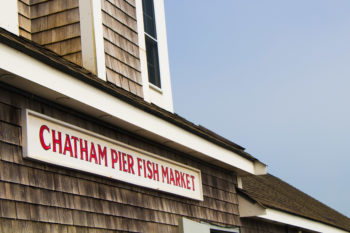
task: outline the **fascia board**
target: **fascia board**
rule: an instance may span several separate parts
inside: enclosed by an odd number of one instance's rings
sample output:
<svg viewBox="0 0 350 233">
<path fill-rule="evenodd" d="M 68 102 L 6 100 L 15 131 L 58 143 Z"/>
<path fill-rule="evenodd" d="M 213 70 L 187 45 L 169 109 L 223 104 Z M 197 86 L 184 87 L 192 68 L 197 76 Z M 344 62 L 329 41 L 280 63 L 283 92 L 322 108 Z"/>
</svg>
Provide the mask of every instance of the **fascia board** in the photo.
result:
<svg viewBox="0 0 350 233">
<path fill-rule="evenodd" d="M 259 215 L 257 217 L 264 219 L 278 222 L 302 228 L 307 229 L 318 232 L 337 233 L 349 233 L 349 231 L 346 231 L 317 221 L 302 217 L 294 215 L 274 209 L 268 208 L 265 214 Z"/>
<path fill-rule="evenodd" d="M 223 164 L 251 174 L 256 174 L 257 166 L 261 166 L 261 164 L 247 159 L 229 150 L 219 146 L 187 131 L 156 116 L 146 112 L 103 91 L 39 61 L 34 58 L 3 44 L 0 44 L 0 68 L 5 71 L 14 74 L 16 77 L 6 79 L 5 82 L 45 98 L 64 98 L 67 100 L 63 104 L 83 111 L 95 117 L 103 116 L 107 116 L 109 122 L 136 133 L 141 132 L 144 137 L 153 137 L 159 142 L 164 142 L 171 147 L 173 146 L 180 150 L 194 155 L 198 155 L 205 160 Z"/>
<path fill-rule="evenodd" d="M 238 200 L 239 206 L 238 204 L 240 216 L 243 217 L 252 217 L 266 214 L 266 208 L 262 205 L 254 200 L 251 199 L 247 196 L 241 193 L 238 193 Z"/>
</svg>

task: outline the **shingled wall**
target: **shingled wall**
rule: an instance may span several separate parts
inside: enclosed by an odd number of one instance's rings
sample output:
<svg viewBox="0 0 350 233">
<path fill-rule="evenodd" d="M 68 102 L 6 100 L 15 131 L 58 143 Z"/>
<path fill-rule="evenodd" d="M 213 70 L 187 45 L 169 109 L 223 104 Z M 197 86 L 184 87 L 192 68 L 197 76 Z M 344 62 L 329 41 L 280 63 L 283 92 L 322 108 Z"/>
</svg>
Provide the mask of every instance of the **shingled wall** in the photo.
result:
<svg viewBox="0 0 350 233">
<path fill-rule="evenodd" d="M 0 232 L 34 232 L 154 232 L 178 232 L 177 226 L 179 217 L 186 217 L 193 220 L 201 220 L 225 226 L 240 226 L 236 191 L 235 187 L 236 178 L 234 173 L 215 167 L 163 146 L 144 139 L 86 116 L 34 96 L 19 91 L 13 88 L 0 83 Z M 167 158 L 198 168 L 202 173 L 204 201 L 196 201 L 168 194 L 89 174 L 29 160 L 22 158 L 21 119 L 21 111 L 24 107 L 95 132 Z"/>
<path fill-rule="evenodd" d="M 78 65 L 82 66 L 82 48 L 80 28 L 79 5 L 79 0 L 18 0 L 19 22 L 19 35 L 37 43 Z M 135 0 L 101 0 L 102 21 L 106 68 L 106 75 L 107 81 L 132 93 L 143 98 L 140 60 L 139 53 Z"/>
<path fill-rule="evenodd" d="M 62 56 L 66 59 L 78 65 L 82 65 L 82 59 L 80 29 L 79 6 L 79 0 L 18 0 L 19 22 L 19 31 L 20 35 L 41 45 L 49 49 Z"/>
<path fill-rule="evenodd" d="M 112 83 L 139 96 L 143 97 L 142 87 L 141 70 L 139 54 L 138 38 L 136 14 L 135 1 L 133 0 L 101 0 L 102 8 L 102 15 L 104 39 L 107 80 Z"/>
</svg>

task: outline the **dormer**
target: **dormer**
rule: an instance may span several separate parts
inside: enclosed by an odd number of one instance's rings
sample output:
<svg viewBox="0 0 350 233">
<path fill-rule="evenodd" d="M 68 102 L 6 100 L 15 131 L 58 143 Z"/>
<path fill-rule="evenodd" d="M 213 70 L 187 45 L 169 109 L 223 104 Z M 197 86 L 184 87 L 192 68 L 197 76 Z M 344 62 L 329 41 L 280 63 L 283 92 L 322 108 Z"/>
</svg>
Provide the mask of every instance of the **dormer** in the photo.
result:
<svg viewBox="0 0 350 233">
<path fill-rule="evenodd" d="M 18 0 L 18 2 L 10 1 L 1 8 L 0 26 L 12 32 L 35 42 L 60 55 L 70 61 L 85 68 L 103 80 L 117 86 L 142 98 L 146 101 L 154 104 L 168 111 L 173 112 L 173 107 L 167 45 L 164 8 L 164 0 L 93 0 L 89 1 L 83 0 Z"/>
</svg>

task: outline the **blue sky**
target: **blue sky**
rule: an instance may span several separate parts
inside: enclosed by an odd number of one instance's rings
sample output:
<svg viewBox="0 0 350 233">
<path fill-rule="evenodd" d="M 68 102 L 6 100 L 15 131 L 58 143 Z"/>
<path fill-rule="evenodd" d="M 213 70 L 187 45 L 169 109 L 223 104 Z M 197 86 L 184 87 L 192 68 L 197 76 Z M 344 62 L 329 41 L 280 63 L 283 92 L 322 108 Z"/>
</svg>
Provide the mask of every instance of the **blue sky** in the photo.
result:
<svg viewBox="0 0 350 233">
<path fill-rule="evenodd" d="M 245 147 L 247 151 L 269 166 L 268 171 L 349 217 L 350 213 L 350 53 L 350 1 L 346 0 L 295 0 L 291 1 L 269 0 L 222 0 L 218 1 L 200 0 L 165 0 L 169 54 L 175 112 L 193 122 L 204 126 Z"/>
</svg>

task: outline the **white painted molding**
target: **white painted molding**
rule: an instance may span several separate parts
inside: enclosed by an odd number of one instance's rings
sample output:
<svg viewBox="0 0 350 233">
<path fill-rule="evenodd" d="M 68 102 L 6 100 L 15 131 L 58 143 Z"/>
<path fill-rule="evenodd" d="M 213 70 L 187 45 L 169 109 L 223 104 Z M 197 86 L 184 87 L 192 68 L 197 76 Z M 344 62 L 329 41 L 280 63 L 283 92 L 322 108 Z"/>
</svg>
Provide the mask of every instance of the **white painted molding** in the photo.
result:
<svg viewBox="0 0 350 233">
<path fill-rule="evenodd" d="M 9 31 L 14 34 L 19 35 L 19 31 L 18 12 L 18 1 L 14 0 L 9 0 L 11 1 L 2 2 L 0 9 L 0 27 L 4 28 L 5 30 Z"/>
<path fill-rule="evenodd" d="M 3 44 L 0 44 L 0 70 L 17 75 L 17 77 L 4 79 L 5 82 L 42 97 L 59 103 L 95 117 L 100 118 L 107 122 L 126 129 L 137 134 L 202 159 L 211 163 L 244 173 L 245 172 L 255 174 L 255 170 L 256 163 L 233 152 L 181 128 L 152 114 L 146 112 L 103 91 L 99 89 L 51 67 L 33 58 Z"/>
<path fill-rule="evenodd" d="M 241 178 L 241 176 L 237 176 L 237 187 L 241 189 L 243 188 L 242 176 Z"/>
<path fill-rule="evenodd" d="M 106 65 L 105 58 L 104 43 L 103 30 L 101 4 L 101 0 L 90 0 L 92 3 L 94 29 L 95 46 L 96 54 L 97 72 L 97 76 L 102 79 L 106 81 L 107 80 L 106 75 Z"/>
<path fill-rule="evenodd" d="M 236 228 L 228 228 L 217 226 L 212 225 L 204 222 L 198 222 L 190 220 L 186 218 L 182 217 L 179 221 L 179 233 L 210 233 L 212 229 L 213 230 L 218 230 L 223 232 L 232 233 L 238 233 L 239 231 L 238 227 Z"/>
<path fill-rule="evenodd" d="M 81 36 L 82 52 L 82 57 L 83 67 L 95 74 L 97 75 L 96 53 L 95 52 L 95 41 L 94 30 L 93 25 L 94 27 L 93 16 L 92 1 L 80 0 L 79 1 L 79 5 L 80 25 Z"/>
<path fill-rule="evenodd" d="M 253 172 L 257 175 L 263 175 L 267 173 L 267 167 L 266 165 L 261 163 L 258 161 L 256 161 L 255 164 L 255 172 Z"/>
<path fill-rule="evenodd" d="M 210 233 L 210 228 L 207 226 L 198 222 L 193 221 L 185 218 L 181 218 L 179 221 L 179 233 L 194 233 L 198 232 L 203 233 Z"/>
<path fill-rule="evenodd" d="M 146 47 L 145 42 L 143 14 L 142 7 L 142 0 L 137 0 L 135 1 L 136 5 L 136 10 L 137 26 L 139 45 L 139 52 L 141 69 L 141 73 L 143 90 L 143 94 L 144 100 L 150 103 L 151 101 L 149 95 L 149 91 L 148 84 L 149 86 L 148 77 L 147 58 L 146 51 Z"/>
<path fill-rule="evenodd" d="M 318 232 L 327 233 L 349 233 L 349 232 L 320 222 L 301 217 L 284 212 L 273 209 L 268 208 L 267 210 L 266 208 L 266 214 L 260 215 L 257 216 L 260 218 L 270 220 L 299 227 L 306 229 L 307 229 Z"/>
<path fill-rule="evenodd" d="M 270 208 L 265 207 L 256 202 L 252 201 L 240 194 L 238 194 L 239 212 L 241 217 L 257 217 L 262 219 L 281 223 L 314 231 L 318 232 L 327 233 L 349 233 L 349 232 L 323 223 L 321 222 L 302 217 L 285 212 Z"/>
<path fill-rule="evenodd" d="M 240 194 L 238 194 L 238 200 L 239 206 L 238 204 L 240 218 L 241 217 L 252 217 L 266 214 L 266 211 L 264 207 L 259 204 L 248 199 Z"/>
<path fill-rule="evenodd" d="M 157 36 L 159 63 L 161 83 L 161 92 L 158 90 L 152 87 L 148 80 L 147 62 L 145 41 L 143 17 L 142 4 L 142 0 L 136 0 L 136 5 L 137 21 L 139 41 L 140 58 L 141 66 L 141 71 L 143 87 L 144 99 L 145 101 L 150 102 L 171 112 L 173 112 L 173 105 L 171 83 L 169 63 L 167 42 L 166 29 L 165 19 L 164 2 L 163 0 L 155 0 L 154 2 Z"/>
<path fill-rule="evenodd" d="M 83 67 L 95 74 L 100 78 L 106 81 L 106 74 L 105 55 L 104 48 L 103 27 L 102 23 L 101 0 L 79 0 L 79 7 L 80 21 L 81 35 L 82 51 Z"/>
<path fill-rule="evenodd" d="M 169 63 L 168 48 L 167 43 L 166 24 L 164 4 L 164 0 L 155 0 L 154 3 L 156 24 L 158 47 L 159 61 L 160 69 L 161 85 L 163 93 L 160 97 L 159 92 L 151 91 L 151 97 L 155 104 L 163 106 L 166 109 L 171 112 L 173 112 L 173 105 L 171 84 L 171 80 Z"/>
</svg>

